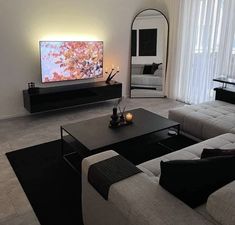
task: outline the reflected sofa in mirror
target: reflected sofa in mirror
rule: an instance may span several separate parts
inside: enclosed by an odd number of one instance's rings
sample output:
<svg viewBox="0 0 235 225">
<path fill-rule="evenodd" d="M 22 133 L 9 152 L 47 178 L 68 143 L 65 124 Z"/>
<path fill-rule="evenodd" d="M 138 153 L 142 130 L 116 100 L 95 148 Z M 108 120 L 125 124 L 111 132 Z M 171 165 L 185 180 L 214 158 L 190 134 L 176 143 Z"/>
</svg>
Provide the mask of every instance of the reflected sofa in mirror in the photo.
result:
<svg viewBox="0 0 235 225">
<path fill-rule="evenodd" d="M 132 24 L 131 33 L 131 68 L 130 97 L 164 97 L 165 81 L 165 76 L 167 57 L 168 35 L 168 22 L 165 16 L 159 11 L 155 9 L 146 9 L 137 14 Z"/>
</svg>

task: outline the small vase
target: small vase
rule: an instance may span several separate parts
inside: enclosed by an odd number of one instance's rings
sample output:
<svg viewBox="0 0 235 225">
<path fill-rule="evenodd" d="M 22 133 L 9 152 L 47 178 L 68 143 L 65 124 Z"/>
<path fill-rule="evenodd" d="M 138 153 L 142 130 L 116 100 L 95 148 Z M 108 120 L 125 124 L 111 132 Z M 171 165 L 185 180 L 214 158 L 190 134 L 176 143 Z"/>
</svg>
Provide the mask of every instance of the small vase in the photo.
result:
<svg viewBox="0 0 235 225">
<path fill-rule="evenodd" d="M 123 112 L 120 116 L 120 123 L 124 123 L 125 122 L 125 118 Z"/>
<path fill-rule="evenodd" d="M 117 109 L 115 106 L 113 109 L 113 113 L 111 117 L 112 120 L 110 121 L 110 125 L 114 127 L 117 126 L 118 126 L 119 121 L 119 117 L 117 113 Z"/>
</svg>

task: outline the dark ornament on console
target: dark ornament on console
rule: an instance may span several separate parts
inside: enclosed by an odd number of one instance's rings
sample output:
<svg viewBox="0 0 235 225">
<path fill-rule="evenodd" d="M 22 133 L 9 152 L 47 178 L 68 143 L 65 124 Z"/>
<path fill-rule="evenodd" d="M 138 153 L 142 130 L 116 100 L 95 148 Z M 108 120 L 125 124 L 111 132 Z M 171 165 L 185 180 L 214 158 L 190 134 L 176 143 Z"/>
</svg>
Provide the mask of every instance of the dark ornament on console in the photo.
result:
<svg viewBox="0 0 235 225">
<path fill-rule="evenodd" d="M 33 93 L 37 93 L 39 91 L 39 87 L 36 87 L 34 82 L 30 82 L 29 84 L 28 82 L 28 93 L 31 93 L 29 94 Z"/>
<path fill-rule="evenodd" d="M 105 71 L 106 74 L 108 74 L 108 76 L 105 82 L 108 84 L 109 84 L 112 79 L 119 73 L 119 68 L 118 66 L 116 70 L 114 69 L 114 65 L 109 73 L 107 72 L 109 71 Z"/>
<path fill-rule="evenodd" d="M 110 122 L 110 127 L 117 127 L 119 123 L 119 117 L 117 112 L 117 108 L 115 106 L 113 109 L 113 113 L 111 117 L 112 120 Z"/>
</svg>

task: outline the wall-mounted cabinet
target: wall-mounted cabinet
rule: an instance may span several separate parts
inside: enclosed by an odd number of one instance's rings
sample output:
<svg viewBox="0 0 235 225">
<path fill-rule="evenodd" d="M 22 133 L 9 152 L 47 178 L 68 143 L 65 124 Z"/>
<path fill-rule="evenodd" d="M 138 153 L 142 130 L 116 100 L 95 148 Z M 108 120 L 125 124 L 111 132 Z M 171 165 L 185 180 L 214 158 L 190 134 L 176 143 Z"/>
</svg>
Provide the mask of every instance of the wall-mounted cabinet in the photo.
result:
<svg viewBox="0 0 235 225">
<path fill-rule="evenodd" d="M 36 91 L 23 90 L 24 106 L 30 113 L 32 113 L 57 109 L 90 103 L 108 100 L 122 97 L 122 84 L 118 82 L 113 81 L 108 84 L 103 81 L 99 82 L 81 84 L 62 86 L 50 87 L 38 88 L 34 90 Z"/>
</svg>

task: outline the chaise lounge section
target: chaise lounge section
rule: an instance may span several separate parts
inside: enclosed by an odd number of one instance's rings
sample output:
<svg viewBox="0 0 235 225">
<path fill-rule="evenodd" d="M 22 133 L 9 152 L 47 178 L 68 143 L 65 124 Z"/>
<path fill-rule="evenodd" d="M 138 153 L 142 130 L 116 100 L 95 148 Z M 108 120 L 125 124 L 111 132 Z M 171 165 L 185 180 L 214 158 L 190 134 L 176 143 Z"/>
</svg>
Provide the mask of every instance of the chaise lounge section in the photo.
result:
<svg viewBox="0 0 235 225">
<path fill-rule="evenodd" d="M 177 225 L 216 225 L 220 224 L 225 225 L 231 225 L 235 224 L 235 188 L 235 181 L 232 182 L 215 192 L 209 197 L 207 203 L 193 209 L 168 192 L 159 185 L 160 169 L 160 162 L 178 159 L 199 159 L 203 148 L 210 148 L 235 149 L 235 134 L 228 133 L 196 144 L 183 149 L 143 163 L 138 166 L 143 172 L 135 175 L 111 185 L 108 197 L 106 201 L 93 187 L 88 181 L 88 171 L 90 166 L 98 162 L 117 155 L 115 151 L 108 151 L 97 154 L 84 159 L 82 163 L 82 201 L 83 219 L 85 225 Z"/>
<path fill-rule="evenodd" d="M 189 105 L 185 106 L 175 109 L 169 110 L 169 119 L 173 120 L 181 124 L 181 131 L 185 134 L 200 140 L 204 140 L 226 133 L 235 133 L 235 104 L 233 104 L 222 101 L 214 100 L 216 101 L 207 102 L 195 105 Z"/>
</svg>

